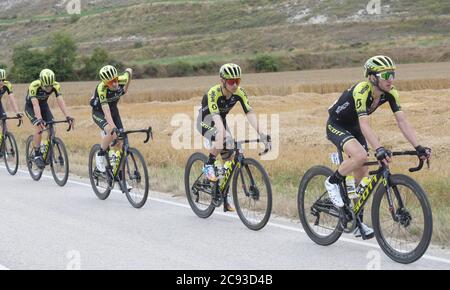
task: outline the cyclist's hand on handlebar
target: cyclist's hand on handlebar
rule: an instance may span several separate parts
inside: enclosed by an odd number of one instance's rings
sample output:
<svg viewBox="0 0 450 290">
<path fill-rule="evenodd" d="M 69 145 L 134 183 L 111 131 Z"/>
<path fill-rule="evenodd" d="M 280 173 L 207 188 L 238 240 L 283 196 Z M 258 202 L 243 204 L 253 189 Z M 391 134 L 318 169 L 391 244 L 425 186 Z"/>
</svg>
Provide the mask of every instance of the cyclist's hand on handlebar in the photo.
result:
<svg viewBox="0 0 450 290">
<path fill-rule="evenodd" d="M 382 162 L 386 165 L 392 161 L 391 156 L 392 156 L 392 152 L 390 150 L 386 150 L 384 147 L 380 147 L 376 149 L 376 151 L 375 155 L 378 161 Z"/>
<path fill-rule="evenodd" d="M 271 141 L 271 136 L 269 135 L 267 135 L 263 133 L 261 133 L 259 137 L 261 142 L 263 142 L 267 149 L 268 148 L 270 151 L 272 146 Z"/>
<path fill-rule="evenodd" d="M 43 119 L 39 119 L 36 124 L 37 127 L 38 125 L 41 130 L 45 130 L 45 125 L 46 127 L 45 121 Z"/>
<path fill-rule="evenodd" d="M 72 128 L 73 130 L 74 128 L 75 119 L 69 116 L 67 116 L 66 119 L 69 124 Z"/>
<path fill-rule="evenodd" d="M 419 158 L 422 160 L 427 160 L 431 159 L 431 155 L 432 151 L 431 148 L 425 147 L 420 145 L 416 147 L 415 148 Z"/>
</svg>

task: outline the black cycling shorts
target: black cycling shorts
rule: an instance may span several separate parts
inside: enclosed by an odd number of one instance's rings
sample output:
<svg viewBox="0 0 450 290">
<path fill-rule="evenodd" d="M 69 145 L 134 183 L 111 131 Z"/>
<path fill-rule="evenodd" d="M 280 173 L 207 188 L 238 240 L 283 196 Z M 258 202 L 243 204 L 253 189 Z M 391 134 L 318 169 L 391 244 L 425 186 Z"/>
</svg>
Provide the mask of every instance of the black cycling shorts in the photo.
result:
<svg viewBox="0 0 450 290">
<path fill-rule="evenodd" d="M 329 118 L 326 127 L 326 131 L 327 137 L 338 149 L 343 152 L 343 148 L 345 143 L 352 139 L 356 139 L 364 148 L 368 152 L 368 147 L 367 142 L 361 131 L 359 126 L 348 128 Z"/>
<path fill-rule="evenodd" d="M 54 121 L 53 120 L 54 118 L 50 110 L 49 106 L 47 102 L 41 102 L 43 103 L 39 103 L 42 119 L 46 122 Z M 31 102 L 26 104 L 25 109 L 25 113 L 28 118 L 35 127 L 38 122 L 38 118 L 35 115 L 34 109 L 32 104 Z"/>
<path fill-rule="evenodd" d="M 93 109 L 92 113 L 92 117 L 94 121 L 100 128 L 100 129 L 104 130 L 104 129 L 108 123 L 105 118 L 105 116 L 103 110 L 101 110 Z M 121 119 L 120 114 L 117 108 L 112 108 L 110 107 L 112 119 L 113 119 L 114 123 L 118 129 L 123 129 L 123 125 Z"/>
</svg>

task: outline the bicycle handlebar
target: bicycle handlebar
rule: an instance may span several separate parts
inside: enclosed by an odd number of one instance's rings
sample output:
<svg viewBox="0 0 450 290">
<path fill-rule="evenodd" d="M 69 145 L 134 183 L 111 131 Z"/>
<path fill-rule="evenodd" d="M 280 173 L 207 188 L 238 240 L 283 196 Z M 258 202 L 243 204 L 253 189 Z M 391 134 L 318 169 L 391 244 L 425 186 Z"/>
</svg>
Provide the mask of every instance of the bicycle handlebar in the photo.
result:
<svg viewBox="0 0 450 290">
<path fill-rule="evenodd" d="M 418 156 L 418 153 L 415 151 L 398 151 L 396 152 L 392 152 L 392 156 L 407 156 L 405 155 L 414 156 Z M 419 163 L 417 167 L 409 168 L 409 172 L 415 172 L 419 171 L 423 168 L 424 162 L 425 161 L 419 158 Z M 368 162 L 364 163 L 364 166 L 369 166 L 380 165 L 380 161 L 370 161 L 372 162 Z M 381 168 L 375 171 L 370 171 L 369 174 L 372 175 L 376 174 L 385 166 L 382 163 Z M 425 160 L 427 161 L 428 169 L 429 167 L 429 160 Z"/>
<path fill-rule="evenodd" d="M 262 156 L 268 153 L 271 149 L 270 143 L 259 139 L 255 139 L 257 140 L 251 140 L 235 141 L 235 149 L 241 148 L 240 147 L 241 145 L 247 143 L 263 143 L 265 146 L 265 150 L 262 152 L 258 152 L 259 156 Z"/>
<path fill-rule="evenodd" d="M 40 131 L 39 130 L 39 134 L 41 134 L 46 131 L 50 130 L 49 125 L 52 125 L 62 123 L 69 123 L 69 126 L 67 130 L 66 131 L 68 132 L 72 130 L 73 122 L 69 122 L 69 120 L 64 120 L 62 121 L 50 121 L 45 123 L 45 125 L 47 128 Z"/>
<path fill-rule="evenodd" d="M 111 146 L 114 147 L 117 143 L 119 139 L 123 139 L 126 136 L 130 134 L 139 133 L 146 133 L 146 138 L 144 142 L 142 143 L 148 143 L 148 142 L 151 138 L 153 141 L 153 136 L 152 127 L 148 127 L 147 129 L 131 130 L 121 132 L 116 128 L 113 129 L 111 133 L 112 136 L 115 132 L 117 136 L 117 138 L 112 142 Z"/>
<path fill-rule="evenodd" d="M 2 119 L 7 120 L 11 120 L 18 119 L 19 121 L 18 125 L 16 126 L 19 127 L 23 124 L 23 120 L 22 117 L 17 117 L 17 116 L 15 117 L 7 117 Z"/>
</svg>

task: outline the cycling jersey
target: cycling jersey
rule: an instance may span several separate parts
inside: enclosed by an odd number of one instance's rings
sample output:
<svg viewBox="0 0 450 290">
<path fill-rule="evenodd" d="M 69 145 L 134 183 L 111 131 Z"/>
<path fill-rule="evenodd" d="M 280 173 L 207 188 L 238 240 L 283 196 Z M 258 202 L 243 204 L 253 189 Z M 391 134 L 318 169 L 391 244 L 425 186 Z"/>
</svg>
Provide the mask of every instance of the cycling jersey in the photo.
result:
<svg viewBox="0 0 450 290">
<path fill-rule="evenodd" d="M 91 99 L 90 103 L 94 110 L 102 110 L 101 107 L 102 105 L 109 104 L 111 108 L 111 106 L 116 106 L 119 101 L 121 96 L 125 94 L 124 87 L 129 81 L 129 75 L 127 72 L 123 74 L 118 77 L 119 85 L 118 89 L 114 91 L 109 89 L 107 85 L 102 82 L 98 85 Z"/>
<path fill-rule="evenodd" d="M 2 98 L 5 93 L 11 94 L 13 93 L 12 88 L 12 86 L 10 82 L 6 81 L 5 82 L 4 80 L 2 88 L 1 86 L 0 89 L 0 102 Z"/>
<path fill-rule="evenodd" d="M 3 85 L 0 89 L 0 118 L 6 118 L 6 113 L 3 108 L 2 105 L 1 100 L 4 94 L 6 93 L 10 94 L 13 93 L 12 88 L 11 82 L 5 81 L 4 80 Z"/>
<path fill-rule="evenodd" d="M 372 114 L 378 107 L 387 102 L 389 102 L 392 112 L 396 113 L 396 112 L 401 111 L 401 107 L 399 101 L 398 91 L 394 88 L 388 93 L 383 93 L 377 105 L 374 103 L 373 86 L 370 82 L 360 82 L 342 94 L 340 98 L 328 109 L 331 120 L 347 128 L 359 126 L 359 122 L 358 117 Z"/>
<path fill-rule="evenodd" d="M 55 82 L 50 92 L 46 92 L 43 88 L 42 84 L 40 80 L 35 80 L 30 84 L 26 98 L 26 102 L 27 106 L 32 104 L 31 100 L 36 98 L 39 102 L 39 104 L 46 103 L 47 103 L 48 99 L 53 92 L 57 98 L 61 95 L 61 87 L 59 83 Z"/>
<path fill-rule="evenodd" d="M 212 120 L 212 115 L 220 115 L 224 126 L 227 131 L 229 130 L 226 121 L 226 116 L 238 101 L 246 114 L 251 110 L 247 96 L 247 95 L 243 89 L 239 87 L 236 93 L 234 94 L 228 99 L 223 95 L 221 85 L 217 85 L 213 87 L 204 95 L 197 122 L 197 129 L 202 135 L 211 141 L 215 141 L 215 124 Z M 207 115 L 210 118 L 206 119 Z"/>
<path fill-rule="evenodd" d="M 208 115 L 218 114 L 224 119 L 229 112 L 234 106 L 238 102 L 240 102 L 245 113 L 248 113 L 251 109 L 247 96 L 247 95 L 243 89 L 239 87 L 236 93 L 234 94 L 228 99 L 224 96 L 220 85 L 216 85 L 209 90 L 204 96 L 202 100 L 202 106 L 201 111 L 203 119 Z"/>
</svg>

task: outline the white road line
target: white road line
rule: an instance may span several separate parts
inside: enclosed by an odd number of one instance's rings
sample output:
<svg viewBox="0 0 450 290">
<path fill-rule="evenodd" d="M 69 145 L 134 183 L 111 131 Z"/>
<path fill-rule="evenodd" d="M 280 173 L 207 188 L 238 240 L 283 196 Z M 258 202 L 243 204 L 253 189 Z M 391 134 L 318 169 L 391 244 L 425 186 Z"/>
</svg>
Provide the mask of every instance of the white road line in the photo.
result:
<svg viewBox="0 0 450 290">
<path fill-rule="evenodd" d="M 342 237 L 338 240 L 345 242 L 362 246 L 371 248 L 382 249 L 376 244 Z M 269 222 L 268 225 L 274 227 L 290 231 L 299 232 L 303 234 L 307 233 L 302 229 L 271 222 Z M 186 204 L 170 201 L 162 199 L 149 197 L 150 200 L 162 203 L 185 208 L 190 208 L 190 206 Z M 429 255 L 424 255 L 422 258 L 433 261 L 448 264 L 450 265 L 450 259 L 446 259 L 433 256 Z M 68 179 L 68 183 L 72 184 L 91 188 L 91 185 L 86 183 L 69 180 Z M 240 219 L 236 214 L 228 214 L 220 212 L 215 213 L 215 214 L 235 219 Z M 53 176 L 43 175 L 42 177 L 53 180 Z M 29 174 L 29 172 L 24 170 L 18 170 L 19 173 Z M 121 191 L 113 190 L 113 192 L 117 193 L 121 193 Z M 0 165 L 0 169 L 1 168 L 7 169 L 5 167 Z M 164 192 L 159 194 L 165 194 Z M 1 270 L 1 264 L 0 267 Z"/>
</svg>

